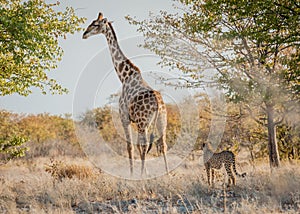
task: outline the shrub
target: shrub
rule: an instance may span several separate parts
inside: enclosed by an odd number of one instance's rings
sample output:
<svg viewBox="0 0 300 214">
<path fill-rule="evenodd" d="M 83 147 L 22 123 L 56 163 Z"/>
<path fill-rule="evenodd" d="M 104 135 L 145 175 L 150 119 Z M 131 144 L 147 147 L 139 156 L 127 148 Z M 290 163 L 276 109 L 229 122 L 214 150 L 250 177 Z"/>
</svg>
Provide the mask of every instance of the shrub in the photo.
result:
<svg viewBox="0 0 300 214">
<path fill-rule="evenodd" d="M 2 161 L 6 161 L 15 158 L 24 156 L 26 151 L 29 149 L 23 145 L 29 140 L 21 133 L 21 132 L 19 127 L 17 125 L 22 116 L 15 114 L 9 112 L 4 110 L 0 110 L 0 158 Z"/>
</svg>

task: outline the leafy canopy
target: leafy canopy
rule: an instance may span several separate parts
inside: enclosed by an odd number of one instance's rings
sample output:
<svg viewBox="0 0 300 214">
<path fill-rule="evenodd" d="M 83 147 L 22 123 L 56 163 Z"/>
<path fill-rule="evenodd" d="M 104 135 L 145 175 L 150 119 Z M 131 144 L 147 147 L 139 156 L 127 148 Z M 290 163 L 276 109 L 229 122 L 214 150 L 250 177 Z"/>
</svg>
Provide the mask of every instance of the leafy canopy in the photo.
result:
<svg viewBox="0 0 300 214">
<path fill-rule="evenodd" d="M 256 94 L 266 101 L 280 90 L 278 85 L 291 94 L 299 94 L 300 90 L 299 85 L 299 50 L 300 6 L 297 1 L 283 0 L 258 0 L 254 1 L 220 0 L 178 0 L 180 9 L 177 14 L 171 14 L 165 11 L 161 11 L 160 15 L 150 14 L 149 19 L 138 21 L 134 18 L 127 17 L 130 23 L 139 26 L 138 31 L 144 34 L 145 38 L 144 47 L 151 50 L 162 57 L 162 65 L 178 69 L 189 74 L 195 81 L 189 81 L 193 86 L 197 87 L 202 83 L 203 77 L 200 72 L 215 70 L 222 87 L 226 88 L 229 96 L 233 100 L 246 100 Z M 275 93 L 271 93 L 266 90 L 268 88 Z"/>
<path fill-rule="evenodd" d="M 59 37 L 64 37 L 69 33 L 73 34 L 81 29 L 79 26 L 85 20 L 76 16 L 73 8 L 68 7 L 63 11 L 58 11 L 59 2 L 52 4 L 48 4 L 43 0 L 26 0 L 28 1 L 16 0 L 12 1 L 8 0 L 0 0 L 0 83 L 0 96 L 3 96 L 15 93 L 25 96 L 32 92 L 32 87 L 40 88 L 45 95 L 47 88 L 53 93 L 63 93 L 68 91 L 53 79 L 49 78 L 47 72 L 57 68 L 57 63 L 62 59 L 63 51 L 58 42 Z"/>
<path fill-rule="evenodd" d="M 183 19 L 185 29 L 192 35 L 196 35 L 200 33 L 206 38 L 222 41 L 227 40 L 232 41 L 224 45 L 220 49 L 232 51 L 225 54 L 234 54 L 235 61 L 231 61 L 230 67 L 235 67 L 246 75 L 247 79 L 253 80 L 262 85 L 257 79 L 267 76 L 277 83 L 283 83 L 290 93 L 300 93 L 299 78 L 300 72 L 299 68 L 300 54 L 299 50 L 300 42 L 300 36 L 299 32 L 300 24 L 300 2 L 293 0 L 263 0 L 255 1 L 219 0 L 215 1 L 211 0 L 203 1 L 198 0 L 188 1 L 180 0 L 189 7 L 189 13 L 185 13 Z M 226 58 L 220 59 L 226 62 Z M 259 73 L 256 77 L 253 73 Z M 244 68 L 249 65 L 249 69 Z M 281 80 L 276 82 L 276 79 Z"/>
</svg>

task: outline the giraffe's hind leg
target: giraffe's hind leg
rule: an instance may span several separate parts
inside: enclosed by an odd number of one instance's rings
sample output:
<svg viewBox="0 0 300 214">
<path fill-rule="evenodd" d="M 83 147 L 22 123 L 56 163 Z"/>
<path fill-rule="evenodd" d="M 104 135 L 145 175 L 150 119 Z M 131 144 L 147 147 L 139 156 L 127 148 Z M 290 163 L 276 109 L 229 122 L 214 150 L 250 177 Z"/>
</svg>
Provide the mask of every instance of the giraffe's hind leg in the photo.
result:
<svg viewBox="0 0 300 214">
<path fill-rule="evenodd" d="M 133 156 L 134 149 L 132 141 L 131 130 L 130 124 L 124 123 L 123 126 L 125 134 L 127 146 L 128 156 L 129 156 L 130 172 L 132 176 L 133 174 L 133 162 L 134 154 Z"/>
<path fill-rule="evenodd" d="M 160 137 L 157 142 L 157 145 L 158 155 L 163 154 L 163 155 L 165 166 L 166 173 L 169 174 L 169 170 L 167 160 L 167 146 L 163 139 L 163 137 Z"/>
<path fill-rule="evenodd" d="M 167 173 L 168 174 L 169 174 L 169 170 L 167 160 L 167 150 L 166 135 L 167 117 L 166 113 L 164 110 L 163 112 L 159 112 L 157 120 L 157 122 L 156 126 L 158 131 L 159 137 L 158 144 L 160 148 L 159 147 L 159 151 L 163 154 L 165 165 L 165 169 Z"/>
<path fill-rule="evenodd" d="M 142 177 L 145 171 L 145 164 L 146 154 L 148 147 L 147 136 L 147 132 L 146 130 L 144 131 L 139 130 L 138 135 L 138 139 L 137 146 L 140 154 L 141 160 L 141 173 Z"/>
</svg>

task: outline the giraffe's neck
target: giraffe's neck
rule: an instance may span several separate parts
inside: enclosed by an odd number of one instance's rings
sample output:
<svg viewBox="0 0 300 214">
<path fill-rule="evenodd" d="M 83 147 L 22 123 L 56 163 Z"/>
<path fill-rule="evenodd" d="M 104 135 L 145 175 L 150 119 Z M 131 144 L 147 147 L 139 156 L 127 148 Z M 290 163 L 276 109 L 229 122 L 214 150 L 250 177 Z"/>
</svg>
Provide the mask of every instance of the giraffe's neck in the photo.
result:
<svg viewBox="0 0 300 214">
<path fill-rule="evenodd" d="M 109 22 L 109 26 L 108 30 L 105 35 L 107 40 L 111 55 L 114 67 L 121 82 L 124 83 L 128 78 L 133 77 L 135 78 L 133 79 L 142 79 L 141 74 L 138 68 L 134 65 L 132 63 L 123 53 L 119 46 L 115 32 L 111 24 Z"/>
</svg>

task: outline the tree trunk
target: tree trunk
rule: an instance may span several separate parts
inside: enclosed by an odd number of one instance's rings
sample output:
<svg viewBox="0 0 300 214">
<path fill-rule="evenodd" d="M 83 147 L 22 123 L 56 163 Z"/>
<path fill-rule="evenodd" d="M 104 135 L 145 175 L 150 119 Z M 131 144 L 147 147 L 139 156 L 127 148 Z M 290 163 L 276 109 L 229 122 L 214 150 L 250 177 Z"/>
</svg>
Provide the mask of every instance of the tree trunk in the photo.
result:
<svg viewBox="0 0 300 214">
<path fill-rule="evenodd" d="M 298 159 L 298 154 L 296 145 L 293 145 L 292 150 L 292 155 L 293 159 L 296 159 L 294 160 Z"/>
<path fill-rule="evenodd" d="M 268 125 L 267 123 L 268 129 L 268 143 L 269 155 L 270 167 L 272 168 L 279 167 L 280 165 L 280 160 L 279 155 L 277 142 L 276 135 L 276 125 L 274 121 L 274 106 L 272 105 L 267 105 L 267 119 Z"/>
</svg>

